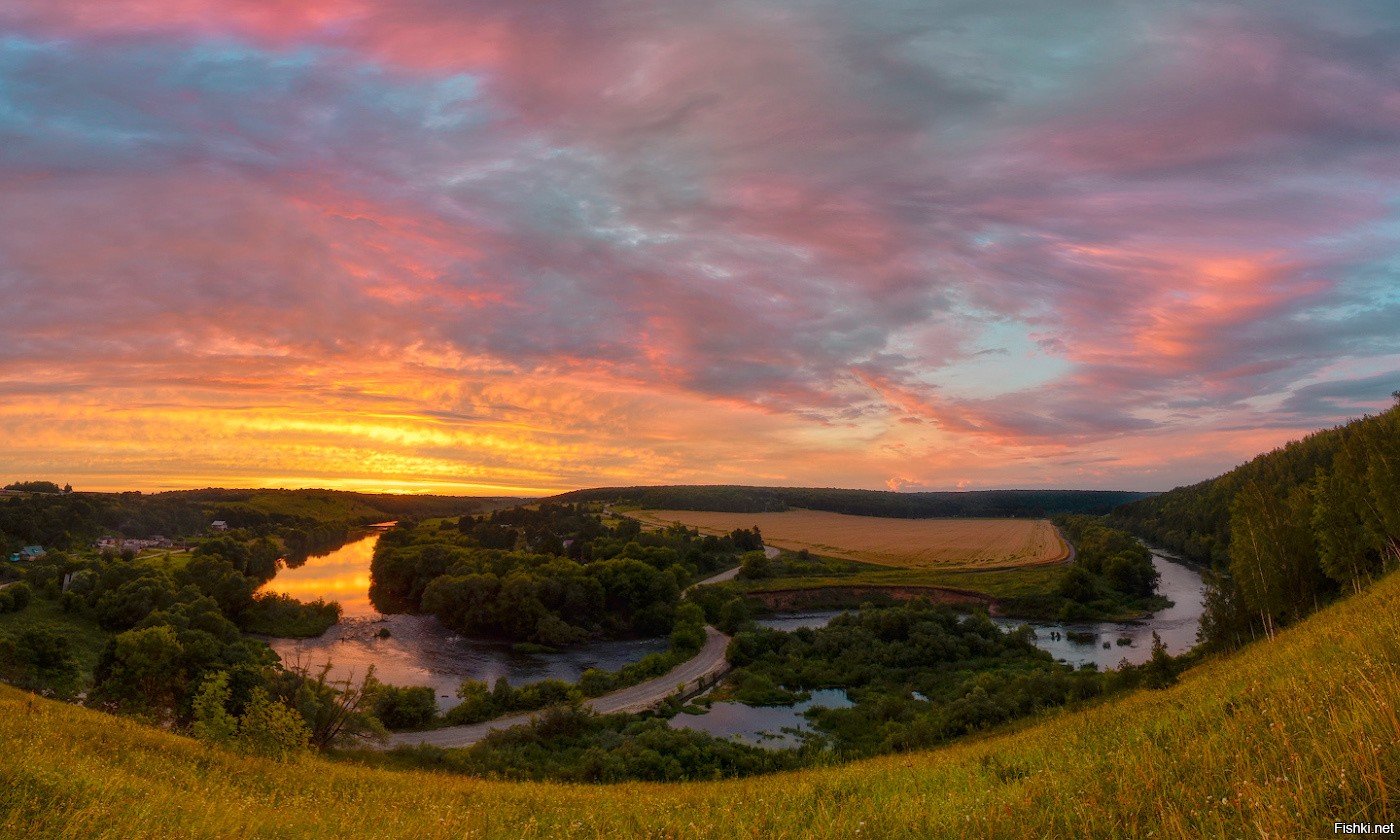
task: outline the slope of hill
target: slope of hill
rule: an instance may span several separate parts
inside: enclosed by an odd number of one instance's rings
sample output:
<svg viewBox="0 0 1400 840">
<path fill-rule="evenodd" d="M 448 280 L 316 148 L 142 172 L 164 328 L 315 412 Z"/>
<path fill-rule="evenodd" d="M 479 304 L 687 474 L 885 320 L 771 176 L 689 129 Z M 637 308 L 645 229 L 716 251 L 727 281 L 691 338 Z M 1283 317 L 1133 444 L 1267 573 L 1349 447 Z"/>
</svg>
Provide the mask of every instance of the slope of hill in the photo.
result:
<svg viewBox="0 0 1400 840">
<path fill-rule="evenodd" d="M 548 499 L 561 503 L 600 501 L 643 508 L 739 512 L 777 512 L 798 508 L 856 515 L 907 518 L 947 517 L 1021 517 L 1042 518 L 1061 513 L 1104 513 L 1121 504 L 1143 498 L 1151 494 L 1125 491 L 1011 490 L 912 493 L 824 488 L 763 487 L 712 485 L 683 485 L 600 488 L 575 491 Z"/>
<path fill-rule="evenodd" d="M 605 787 L 489 782 L 429 774 L 379 771 L 309 757 L 286 764 L 233 756 L 159 730 L 0 687 L 0 737 L 9 753 L 0 765 L 0 835 L 33 838 L 299 837 L 460 838 L 1048 837 L 1294 837 L 1330 835 L 1333 821 L 1392 822 L 1400 816 L 1400 575 L 1391 574 L 1363 593 L 1331 607 L 1268 642 L 1199 666 L 1169 690 L 1143 691 L 1081 712 L 1053 714 L 1019 728 L 932 751 L 778 776 L 673 785 L 633 784 Z"/>
</svg>

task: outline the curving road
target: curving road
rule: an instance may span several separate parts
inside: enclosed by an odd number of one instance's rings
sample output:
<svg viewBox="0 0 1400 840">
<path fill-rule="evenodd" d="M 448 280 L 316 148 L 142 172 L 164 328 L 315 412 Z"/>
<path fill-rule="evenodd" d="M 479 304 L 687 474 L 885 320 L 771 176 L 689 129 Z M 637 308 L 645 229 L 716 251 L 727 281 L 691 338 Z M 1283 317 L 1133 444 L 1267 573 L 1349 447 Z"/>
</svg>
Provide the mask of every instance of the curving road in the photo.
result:
<svg viewBox="0 0 1400 840">
<path fill-rule="evenodd" d="M 705 626 L 707 638 L 699 653 L 662 676 L 593 699 L 585 704 L 600 714 L 625 712 L 636 713 L 654 708 L 667 698 L 677 693 L 690 694 L 709 684 L 729 669 L 725 655 L 730 638 L 712 626 Z M 480 723 L 418 732 L 395 733 L 385 742 L 373 746 L 379 749 L 391 749 L 404 746 L 427 745 L 444 748 L 466 747 L 475 744 L 491 732 L 529 723 L 538 711 L 507 716 Z M 737 566 L 693 584 L 685 589 L 734 580 L 741 568 Z M 763 551 L 770 559 L 779 555 L 779 549 L 767 545 Z"/>
<path fill-rule="evenodd" d="M 660 677 L 595 698 L 585 704 L 600 714 L 623 712 L 635 713 L 653 708 L 680 689 L 684 693 L 695 691 L 712 681 L 729 668 L 724 656 L 730 638 L 713 627 L 706 626 L 706 643 L 698 654 Z M 394 733 L 385 743 L 368 746 L 385 749 L 423 744 L 445 748 L 470 746 L 481 740 L 490 732 L 528 723 L 538 713 L 521 713 L 477 724 L 417 732 Z"/>
</svg>

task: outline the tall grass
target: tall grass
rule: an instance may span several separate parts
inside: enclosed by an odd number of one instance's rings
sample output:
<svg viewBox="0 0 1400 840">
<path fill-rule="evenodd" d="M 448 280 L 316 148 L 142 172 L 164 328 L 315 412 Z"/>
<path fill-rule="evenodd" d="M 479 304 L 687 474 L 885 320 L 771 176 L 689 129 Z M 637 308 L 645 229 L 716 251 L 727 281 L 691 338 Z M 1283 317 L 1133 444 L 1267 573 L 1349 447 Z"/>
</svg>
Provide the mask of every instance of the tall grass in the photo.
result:
<svg viewBox="0 0 1400 840">
<path fill-rule="evenodd" d="M 1332 821 L 1400 821 L 1400 575 L 1391 575 L 1371 591 L 1325 610 L 1274 641 L 1198 667 L 1169 690 L 1140 692 L 1084 711 L 1060 713 L 946 748 L 779 776 L 674 785 L 637 784 L 603 787 L 489 782 L 420 773 L 396 773 L 308 758 L 284 765 L 212 751 L 188 739 L 0 688 L 0 836 L 45 838 L 288 837 L 460 838 L 800 838 L 918 837 L 1293 838 L 1330 835 Z"/>
</svg>

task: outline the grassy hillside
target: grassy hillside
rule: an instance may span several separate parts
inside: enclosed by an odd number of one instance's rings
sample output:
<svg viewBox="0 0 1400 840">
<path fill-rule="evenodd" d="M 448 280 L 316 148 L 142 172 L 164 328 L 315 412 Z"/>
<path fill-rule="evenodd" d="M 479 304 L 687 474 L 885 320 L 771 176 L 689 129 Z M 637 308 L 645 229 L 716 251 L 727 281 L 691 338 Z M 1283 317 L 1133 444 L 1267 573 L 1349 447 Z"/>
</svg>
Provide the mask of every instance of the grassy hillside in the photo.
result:
<svg viewBox="0 0 1400 840">
<path fill-rule="evenodd" d="M 392 773 L 309 758 L 290 765 L 232 756 L 138 724 L 0 688 L 0 737 L 8 753 L 0 768 L 0 836 L 41 838 L 288 837 L 455 838 L 1051 837 L 1238 837 L 1289 838 L 1330 835 L 1333 820 L 1395 821 L 1400 810 L 1400 576 L 1392 574 L 1361 595 L 1331 607 L 1266 643 L 1200 666 L 1168 690 L 1141 692 L 1083 712 L 1050 715 L 1013 732 L 992 735 L 944 749 L 774 777 L 677 785 L 633 784 L 603 787 L 497 783 L 417 773 Z"/>
</svg>

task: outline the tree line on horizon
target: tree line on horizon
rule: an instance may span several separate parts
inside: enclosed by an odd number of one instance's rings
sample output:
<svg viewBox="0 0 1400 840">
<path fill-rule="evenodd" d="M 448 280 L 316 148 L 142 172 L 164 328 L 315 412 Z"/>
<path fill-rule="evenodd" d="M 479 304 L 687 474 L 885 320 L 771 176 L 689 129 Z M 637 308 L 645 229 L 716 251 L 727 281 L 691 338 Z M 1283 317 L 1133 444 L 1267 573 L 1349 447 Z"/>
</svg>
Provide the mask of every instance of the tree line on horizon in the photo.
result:
<svg viewBox="0 0 1400 840">
<path fill-rule="evenodd" d="M 1272 637 L 1279 628 L 1294 623 L 1344 593 L 1357 592 L 1388 571 L 1400 568 L 1400 397 L 1395 408 L 1316 433 L 1259 456 L 1222 476 L 1118 507 L 1110 519 L 1155 544 L 1207 567 L 1207 602 L 1202 627 L 1203 642 L 1215 648 L 1233 648 L 1259 637 Z"/>
<path fill-rule="evenodd" d="M 644 508 L 752 513 L 781 512 L 796 508 L 854 515 L 897 518 L 974 517 L 1043 518 L 1060 514 L 1106 514 L 1118 505 L 1152 495 L 1143 492 L 1090 490 L 1010 490 L 903 492 L 828 488 L 766 487 L 723 485 L 676 485 L 598 488 L 575 491 L 551 498 L 552 503 L 597 502 L 632 505 Z"/>
<path fill-rule="evenodd" d="M 153 493 L 61 493 L 53 482 L 31 481 L 10 486 L 53 486 L 55 490 L 0 499 L 0 552 L 7 554 L 27 545 L 39 545 L 49 550 L 74 551 L 85 549 L 97 538 L 115 533 L 130 538 L 157 535 L 179 539 L 205 534 L 213 520 L 223 520 L 230 529 L 247 531 L 252 537 L 271 536 L 280 539 L 293 559 L 335 548 L 344 542 L 353 527 L 388 519 L 411 517 L 454 516 L 478 512 L 496 500 L 460 497 L 366 494 L 327 490 L 246 490 L 210 489 Z"/>
</svg>

